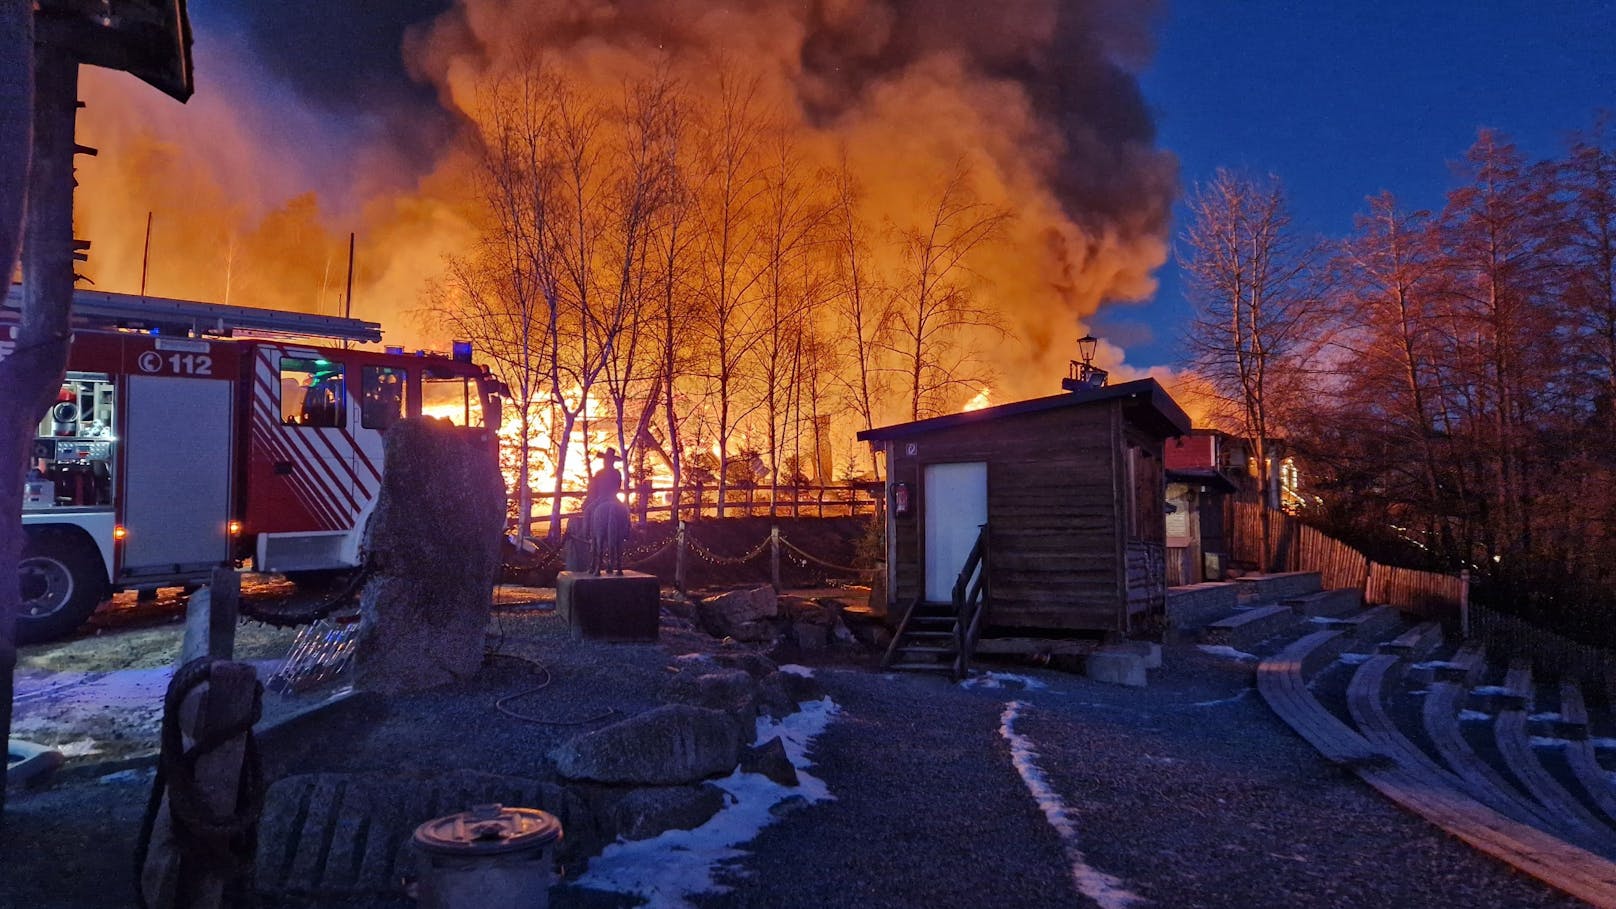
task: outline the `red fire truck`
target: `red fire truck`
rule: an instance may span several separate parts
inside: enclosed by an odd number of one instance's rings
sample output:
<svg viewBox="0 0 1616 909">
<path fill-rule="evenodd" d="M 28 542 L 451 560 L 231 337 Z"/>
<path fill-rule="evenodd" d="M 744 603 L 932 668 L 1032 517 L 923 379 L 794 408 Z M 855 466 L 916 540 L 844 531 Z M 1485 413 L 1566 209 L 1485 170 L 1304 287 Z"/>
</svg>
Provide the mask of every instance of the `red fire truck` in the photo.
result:
<svg viewBox="0 0 1616 909">
<path fill-rule="evenodd" d="M 454 355 L 349 349 L 345 343 L 380 341 L 380 325 L 351 319 L 77 290 L 74 302 L 74 337 L 59 397 L 37 431 L 21 514 L 26 536 L 19 573 L 23 600 L 17 640 L 35 642 L 69 634 L 116 591 L 197 585 L 222 563 L 304 578 L 357 567 L 361 534 L 379 493 L 384 430 L 405 416 L 432 415 L 483 433 L 492 446 L 499 419 L 498 382 L 471 361 L 470 346 L 456 342 Z M 0 312 L 0 358 L 9 351 L 17 300 L 14 292 Z"/>
</svg>

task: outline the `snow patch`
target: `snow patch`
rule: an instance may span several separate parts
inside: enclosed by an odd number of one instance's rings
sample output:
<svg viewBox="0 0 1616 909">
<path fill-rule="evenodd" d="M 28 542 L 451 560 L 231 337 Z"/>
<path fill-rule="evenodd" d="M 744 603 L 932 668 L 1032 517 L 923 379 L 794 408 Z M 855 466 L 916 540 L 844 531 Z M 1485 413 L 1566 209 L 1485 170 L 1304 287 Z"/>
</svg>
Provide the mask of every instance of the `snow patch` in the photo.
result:
<svg viewBox="0 0 1616 909">
<path fill-rule="evenodd" d="M 1258 661 L 1258 656 L 1239 650 L 1227 645 L 1219 645 L 1199 644 L 1196 648 L 1209 655 L 1226 657 L 1242 661 Z"/>
<path fill-rule="evenodd" d="M 1471 693 L 1475 695 L 1486 696 L 1496 696 L 1510 694 L 1514 692 L 1504 686 L 1494 685 L 1482 686 L 1471 689 Z"/>
<path fill-rule="evenodd" d="M 1528 716 L 1528 721 L 1543 722 L 1557 722 L 1562 720 L 1562 715 L 1557 712 L 1544 712 L 1542 713 L 1535 713 Z"/>
<path fill-rule="evenodd" d="M 1533 736 L 1529 740 L 1531 745 L 1535 747 L 1548 748 L 1558 748 L 1565 747 L 1570 743 L 1564 738 Z"/>
<path fill-rule="evenodd" d="M 149 783 L 154 774 L 152 769 L 131 768 L 106 774 L 97 778 L 96 782 L 105 785 L 133 783 Z"/>
<path fill-rule="evenodd" d="M 1423 670 L 1452 669 L 1463 669 L 1464 667 L 1459 664 L 1448 661 L 1437 660 L 1414 663 L 1411 668 Z"/>
<path fill-rule="evenodd" d="M 1365 663 L 1371 658 L 1372 654 L 1344 652 L 1337 657 L 1337 661 L 1346 665 L 1359 665 Z"/>
<path fill-rule="evenodd" d="M 964 688 L 974 688 L 997 689 L 1007 687 L 1019 687 L 1025 690 L 1039 690 L 1047 687 L 1042 681 L 1023 675 L 999 672 L 987 672 L 964 680 L 959 684 Z"/>
<path fill-rule="evenodd" d="M 1589 740 L 1595 749 L 1616 750 L 1616 738 L 1612 738 L 1596 737 Z"/>
<path fill-rule="evenodd" d="M 814 676 L 814 671 L 812 668 L 798 664 L 785 664 L 777 667 L 778 671 L 788 674 L 806 678 Z"/>
<path fill-rule="evenodd" d="M 1010 746 L 1013 764 L 1048 821 L 1060 837 L 1071 865 L 1072 877 L 1079 891 L 1104 909 L 1122 909 L 1145 902 L 1144 898 L 1126 889 L 1122 880 L 1089 866 L 1080 848 L 1078 832 L 1072 813 L 1050 784 L 1037 763 L 1038 754 L 1031 740 L 1014 731 L 1014 723 L 1024 705 L 1018 701 L 1007 702 L 1001 717 L 1000 733 Z"/>
<path fill-rule="evenodd" d="M 802 704 L 799 712 L 777 721 L 761 716 L 757 722 L 757 744 L 779 737 L 800 778 L 798 787 L 784 787 L 759 774 L 743 773 L 738 769 L 715 784 L 730 794 L 729 804 L 705 824 L 692 830 L 671 830 L 648 840 L 615 842 L 590 862 L 588 871 L 573 883 L 577 886 L 638 896 L 657 909 L 682 909 L 691 905 L 686 899 L 693 895 L 728 892 L 731 888 L 715 880 L 715 871 L 748 855 L 741 847 L 777 819 L 771 809 L 789 799 L 802 799 L 810 804 L 834 799 L 823 781 L 805 772 L 813 764 L 806 755 L 815 738 L 824 731 L 840 710 L 834 702 L 826 698 Z"/>
<path fill-rule="evenodd" d="M 1482 721 L 1488 721 L 1492 719 L 1492 715 L 1478 710 L 1464 709 L 1459 712 L 1458 719 L 1463 722 Z"/>
<path fill-rule="evenodd" d="M 1241 700 L 1254 690 L 1248 687 L 1241 690 L 1232 696 L 1225 698 L 1196 702 L 1191 703 L 1189 707 L 1203 708 L 1235 703 Z"/>
</svg>

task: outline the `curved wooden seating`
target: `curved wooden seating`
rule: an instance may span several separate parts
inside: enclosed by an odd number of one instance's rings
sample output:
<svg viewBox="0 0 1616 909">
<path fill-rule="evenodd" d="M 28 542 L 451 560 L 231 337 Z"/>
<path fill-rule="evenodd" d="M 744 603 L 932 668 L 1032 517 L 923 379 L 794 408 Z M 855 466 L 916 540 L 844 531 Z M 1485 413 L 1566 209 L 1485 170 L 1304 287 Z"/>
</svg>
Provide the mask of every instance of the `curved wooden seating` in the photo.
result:
<svg viewBox="0 0 1616 909">
<path fill-rule="evenodd" d="M 1592 741 L 1584 737 L 1568 741 L 1566 748 L 1566 758 L 1579 782 L 1602 812 L 1611 820 L 1616 820 L 1616 790 L 1607 774 L 1597 761 Z M 1580 687 L 1574 683 L 1564 682 L 1561 687 L 1562 715 L 1580 715 L 1585 718 L 1586 714 Z"/>
<path fill-rule="evenodd" d="M 1524 798 L 1516 787 L 1477 754 L 1463 735 L 1457 716 L 1466 688 L 1461 682 L 1442 681 L 1431 684 L 1422 706 L 1422 718 L 1426 732 L 1442 759 L 1455 775 L 1464 782 L 1466 791 L 1479 801 L 1515 820 L 1548 829 L 1554 826 L 1535 804 Z"/>
<path fill-rule="evenodd" d="M 1607 825 L 1596 817 L 1545 768 L 1530 743 L 1525 710 L 1510 707 L 1500 711 L 1494 723 L 1494 735 L 1500 752 L 1508 768 L 1549 815 L 1558 828 L 1577 836 L 1589 837 L 1604 853 L 1616 855 L 1616 836 Z M 1526 672 L 1526 688 L 1530 687 L 1530 669 L 1511 669 L 1512 680 L 1505 686 L 1517 691 L 1523 686 L 1516 673 Z"/>
<path fill-rule="evenodd" d="M 1306 676 L 1324 660 L 1333 658 L 1342 644 L 1339 631 L 1319 631 L 1301 638 L 1258 666 L 1258 689 L 1271 708 L 1328 759 L 1351 766 L 1363 780 L 1392 801 L 1417 814 L 1478 849 L 1592 905 L 1616 909 L 1616 864 L 1594 853 L 1504 815 L 1467 796 L 1429 770 L 1412 770 L 1376 750 L 1372 743 L 1332 714 L 1306 687 Z"/>
</svg>

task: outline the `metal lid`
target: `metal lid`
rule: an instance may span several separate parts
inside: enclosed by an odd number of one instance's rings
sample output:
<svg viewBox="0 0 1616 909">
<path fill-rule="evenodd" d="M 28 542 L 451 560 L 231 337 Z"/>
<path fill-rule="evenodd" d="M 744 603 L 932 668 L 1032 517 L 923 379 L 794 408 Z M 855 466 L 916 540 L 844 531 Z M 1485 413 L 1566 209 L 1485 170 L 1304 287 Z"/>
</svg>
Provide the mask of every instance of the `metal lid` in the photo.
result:
<svg viewBox="0 0 1616 909">
<path fill-rule="evenodd" d="M 563 830 L 558 819 L 549 813 L 529 808 L 508 808 L 498 803 L 474 806 L 471 810 L 428 821 L 416 827 L 413 839 L 417 846 L 434 852 L 461 855 L 496 854 L 544 846 L 561 838 Z"/>
</svg>

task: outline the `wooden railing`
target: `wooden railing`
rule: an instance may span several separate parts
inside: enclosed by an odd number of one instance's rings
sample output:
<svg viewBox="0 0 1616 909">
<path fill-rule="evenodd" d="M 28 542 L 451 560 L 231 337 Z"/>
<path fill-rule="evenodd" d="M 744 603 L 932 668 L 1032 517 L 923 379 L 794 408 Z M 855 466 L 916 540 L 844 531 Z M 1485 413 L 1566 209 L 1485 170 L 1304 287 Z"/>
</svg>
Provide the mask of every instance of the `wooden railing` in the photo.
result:
<svg viewBox="0 0 1616 909">
<path fill-rule="evenodd" d="M 965 679 L 980 633 L 987 599 L 988 581 L 988 525 L 984 524 L 980 526 L 979 534 L 953 587 L 952 599 L 957 621 L 955 626 L 957 651 L 954 667 L 955 680 Z"/>
<path fill-rule="evenodd" d="M 769 486 L 730 487 L 726 492 L 723 512 L 725 517 L 777 516 L 782 517 L 838 517 L 876 514 L 878 499 L 863 487 L 844 486 L 819 486 L 779 487 L 777 492 Z M 718 516 L 717 490 L 713 485 L 672 487 L 644 487 L 625 490 L 625 496 L 635 521 L 643 524 L 653 515 L 672 515 L 676 494 L 680 519 L 687 520 Z M 552 492 L 534 492 L 525 522 L 529 536 L 548 536 L 552 506 L 558 494 Z M 587 493 L 569 490 L 559 493 L 562 502 L 559 517 L 562 523 L 579 515 Z M 513 498 L 508 506 L 513 514 L 520 508 Z"/>
</svg>

